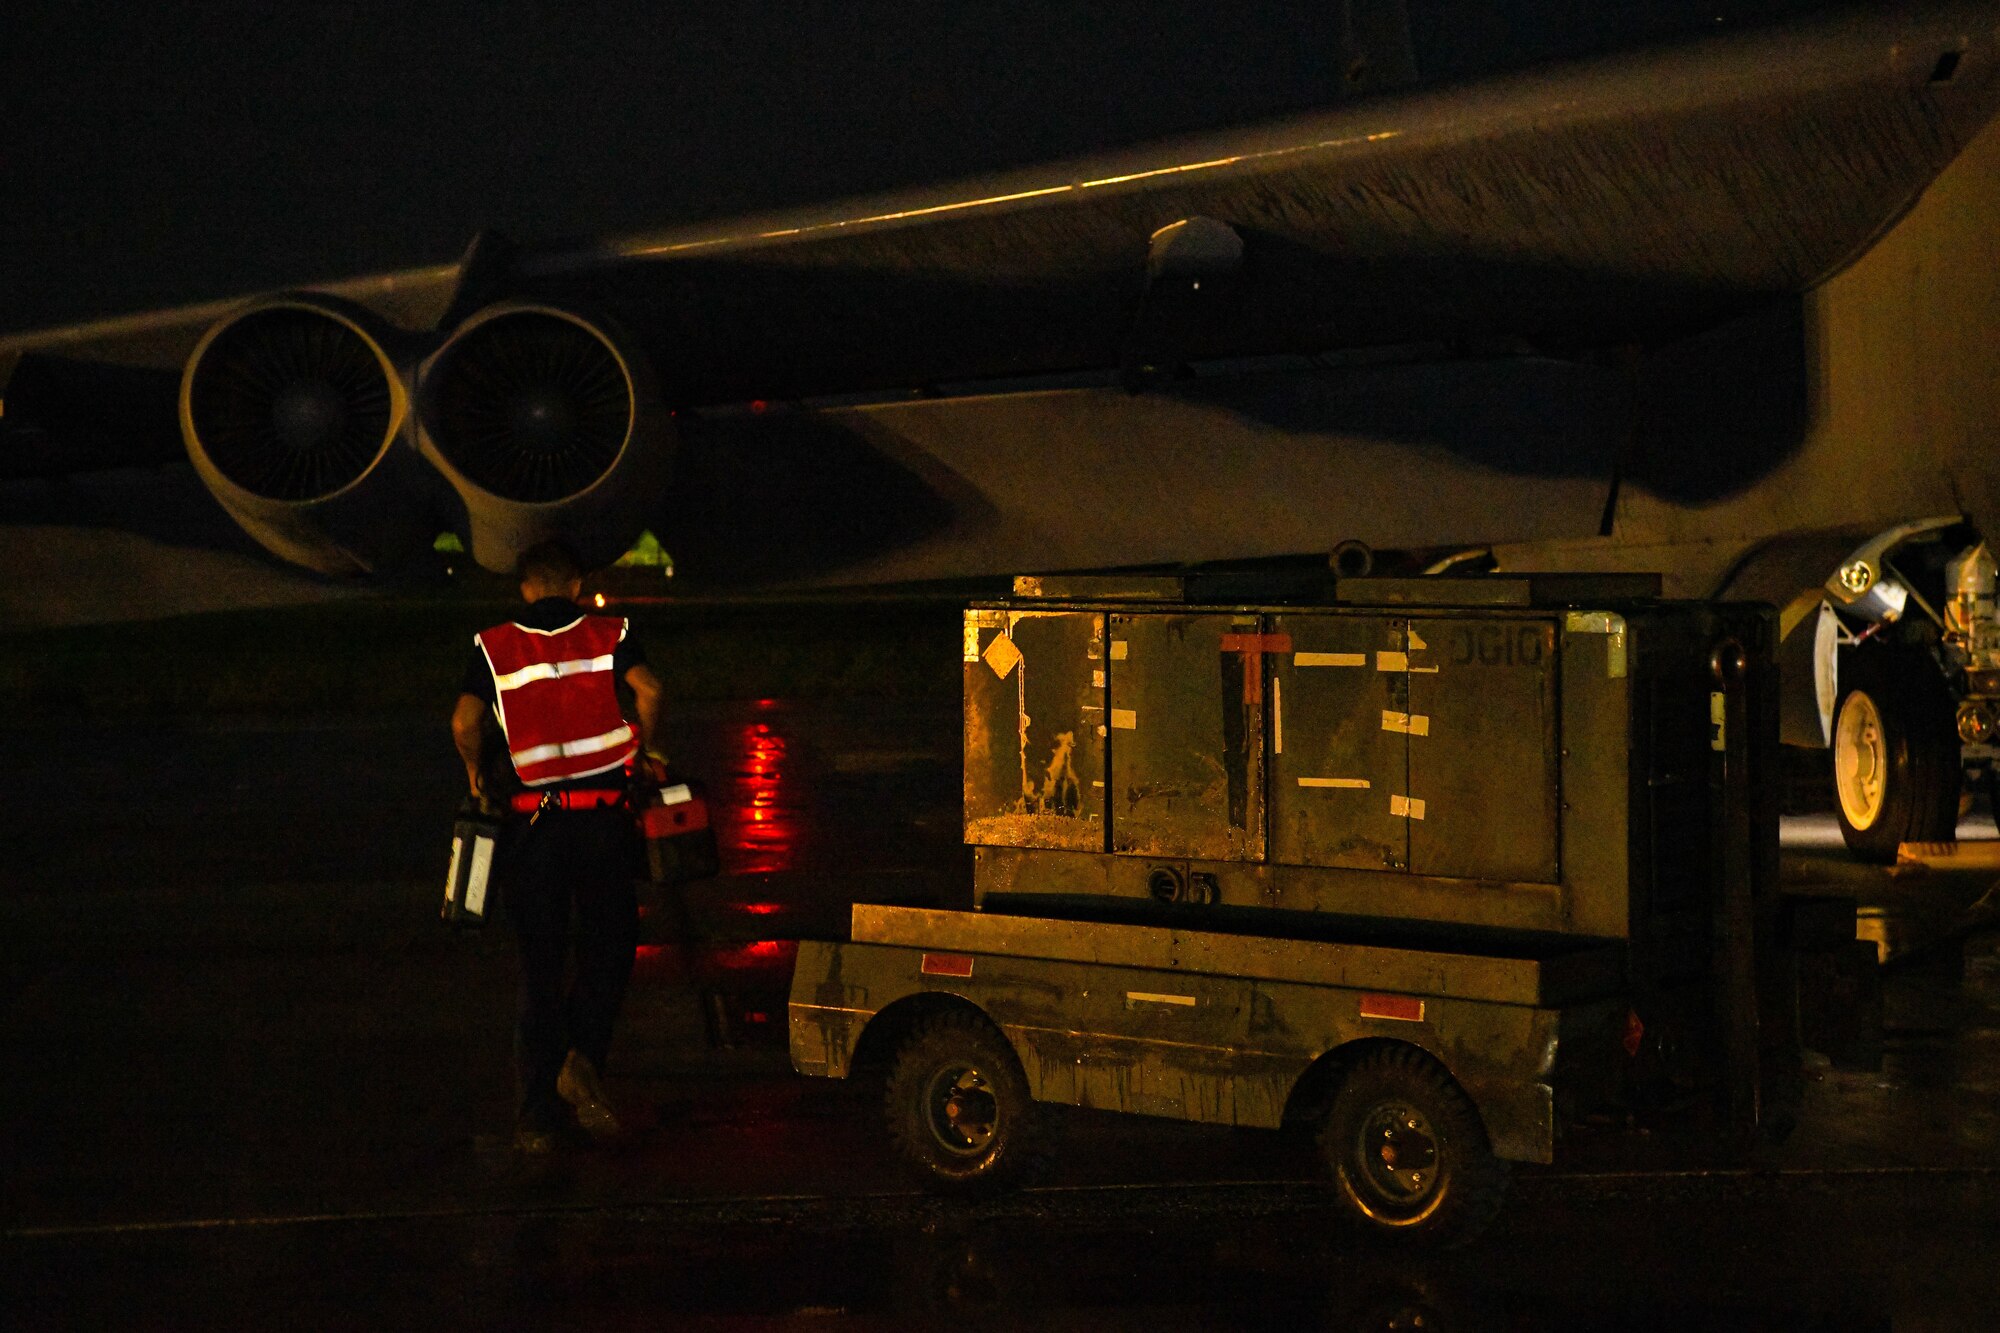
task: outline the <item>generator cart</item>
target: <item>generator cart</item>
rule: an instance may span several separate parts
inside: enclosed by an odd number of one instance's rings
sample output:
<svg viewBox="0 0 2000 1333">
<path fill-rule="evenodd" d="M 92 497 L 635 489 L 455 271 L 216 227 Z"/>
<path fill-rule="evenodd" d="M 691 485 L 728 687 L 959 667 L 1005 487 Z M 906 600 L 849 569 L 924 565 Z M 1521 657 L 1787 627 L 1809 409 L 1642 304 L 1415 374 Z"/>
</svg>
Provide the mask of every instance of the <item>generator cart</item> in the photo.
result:
<svg viewBox="0 0 2000 1333">
<path fill-rule="evenodd" d="M 1469 1238 L 1502 1204 L 1511 1161 L 1551 1162 L 1566 1125 L 1595 1110 L 1680 1104 L 1709 1132 L 1733 1144 L 1788 1125 L 1800 1091 L 1797 990 L 1803 950 L 1852 951 L 1852 904 L 1778 896 L 1774 619 L 1768 607 L 1658 601 L 1652 576 L 1362 579 L 1219 574 L 1017 579 L 1013 598 L 967 611 L 963 636 L 965 840 L 975 848 L 972 911 L 856 905 L 849 941 L 802 943 L 788 1011 L 792 1062 L 801 1073 L 835 1078 L 886 1070 L 888 1126 L 902 1156 L 936 1188 L 967 1193 L 1029 1178 L 1048 1148 L 1048 1102 L 1240 1126 L 1312 1125 L 1338 1200 L 1370 1229 L 1439 1243 Z"/>
</svg>

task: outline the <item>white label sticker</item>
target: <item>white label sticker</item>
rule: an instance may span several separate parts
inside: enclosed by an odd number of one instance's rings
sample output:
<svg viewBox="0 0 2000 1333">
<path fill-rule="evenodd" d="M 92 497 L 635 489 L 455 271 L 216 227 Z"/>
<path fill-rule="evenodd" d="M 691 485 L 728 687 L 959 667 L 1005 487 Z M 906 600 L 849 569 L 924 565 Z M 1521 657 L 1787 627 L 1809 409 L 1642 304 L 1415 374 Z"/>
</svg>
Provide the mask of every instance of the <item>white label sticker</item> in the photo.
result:
<svg viewBox="0 0 2000 1333">
<path fill-rule="evenodd" d="M 1366 653 L 1350 652 L 1297 652 L 1292 656 L 1295 667 L 1365 667 L 1367 663 Z"/>
<path fill-rule="evenodd" d="M 1110 715 L 1110 724 L 1112 728 L 1131 730 L 1136 729 L 1136 710 L 1119 709 L 1113 708 Z"/>
<path fill-rule="evenodd" d="M 1115 661 L 1126 660 L 1128 648 L 1127 640 L 1112 640 L 1110 658 Z"/>
<path fill-rule="evenodd" d="M 1392 816 L 1405 817 L 1414 820 L 1423 820 L 1425 816 L 1425 801 L 1420 798 L 1413 798 L 1403 795 L 1392 795 L 1390 799 L 1390 812 Z"/>
<path fill-rule="evenodd" d="M 660 803 L 664 806 L 686 803 L 692 799 L 691 789 L 687 784 L 681 783 L 659 788 Z"/>
<path fill-rule="evenodd" d="M 463 837 L 453 836 L 450 865 L 448 871 L 445 898 L 447 905 L 456 900 L 458 874 L 463 848 Z"/>
<path fill-rule="evenodd" d="M 1308 788 L 1354 789 L 1361 790 L 1370 789 L 1371 783 L 1368 779 L 1317 777 L 1301 777 L 1297 779 L 1299 787 Z"/>
<path fill-rule="evenodd" d="M 472 915 L 479 916 L 483 914 L 494 843 L 491 837 L 477 834 L 474 839 L 465 903 L 466 910 Z"/>
</svg>

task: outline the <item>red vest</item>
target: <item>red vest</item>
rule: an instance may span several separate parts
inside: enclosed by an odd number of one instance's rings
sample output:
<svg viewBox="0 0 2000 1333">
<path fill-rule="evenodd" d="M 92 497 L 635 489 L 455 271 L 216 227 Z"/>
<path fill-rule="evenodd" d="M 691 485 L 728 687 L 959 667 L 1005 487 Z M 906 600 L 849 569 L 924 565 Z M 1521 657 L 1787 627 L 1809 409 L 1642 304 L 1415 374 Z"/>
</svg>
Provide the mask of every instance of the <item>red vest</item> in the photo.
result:
<svg viewBox="0 0 2000 1333">
<path fill-rule="evenodd" d="M 625 767 L 638 753 L 638 739 L 619 709 L 613 666 L 615 650 L 629 629 L 624 618 L 586 615 L 558 630 L 542 631 L 511 623 L 497 625 L 475 636 L 494 678 L 497 712 L 517 775 L 527 786 L 538 786 L 611 772 Z"/>
</svg>

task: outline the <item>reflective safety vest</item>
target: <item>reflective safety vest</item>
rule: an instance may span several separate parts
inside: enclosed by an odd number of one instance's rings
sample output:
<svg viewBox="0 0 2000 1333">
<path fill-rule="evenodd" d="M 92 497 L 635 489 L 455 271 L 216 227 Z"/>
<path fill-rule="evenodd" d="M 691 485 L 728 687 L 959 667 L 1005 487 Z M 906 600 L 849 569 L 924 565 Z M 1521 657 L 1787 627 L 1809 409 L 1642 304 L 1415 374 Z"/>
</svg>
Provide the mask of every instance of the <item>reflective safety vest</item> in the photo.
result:
<svg viewBox="0 0 2000 1333">
<path fill-rule="evenodd" d="M 638 738 L 620 711 L 613 670 L 615 649 L 629 630 L 625 618 L 585 615 L 557 630 L 539 630 L 513 623 L 499 624 L 475 636 L 494 679 L 497 713 L 517 775 L 526 786 L 539 786 L 610 772 L 628 765 L 638 753 Z"/>
</svg>

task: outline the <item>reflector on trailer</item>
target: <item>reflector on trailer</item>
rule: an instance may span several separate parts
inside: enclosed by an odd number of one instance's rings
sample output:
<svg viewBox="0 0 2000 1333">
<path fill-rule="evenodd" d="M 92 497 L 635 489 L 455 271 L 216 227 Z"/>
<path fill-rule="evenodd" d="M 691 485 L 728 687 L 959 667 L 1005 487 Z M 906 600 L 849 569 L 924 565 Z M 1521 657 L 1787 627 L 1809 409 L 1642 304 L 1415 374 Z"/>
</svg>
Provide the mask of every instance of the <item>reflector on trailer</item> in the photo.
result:
<svg viewBox="0 0 2000 1333">
<path fill-rule="evenodd" d="M 1368 1018 L 1418 1022 L 1425 1018 L 1425 1000 L 1416 997 L 1390 994 L 1369 993 L 1362 996 L 1359 1005 L 1360 1017 Z"/>
</svg>

